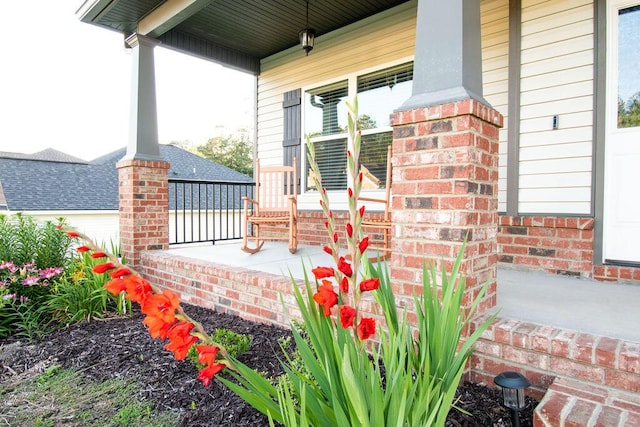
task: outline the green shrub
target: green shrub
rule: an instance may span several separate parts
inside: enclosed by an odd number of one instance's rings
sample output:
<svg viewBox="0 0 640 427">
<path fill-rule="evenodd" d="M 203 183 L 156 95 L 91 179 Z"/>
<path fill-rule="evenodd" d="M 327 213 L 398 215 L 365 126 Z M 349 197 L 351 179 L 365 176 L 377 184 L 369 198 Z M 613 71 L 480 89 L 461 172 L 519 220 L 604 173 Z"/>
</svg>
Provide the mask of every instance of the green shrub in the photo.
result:
<svg viewBox="0 0 640 427">
<path fill-rule="evenodd" d="M 11 261 L 17 265 L 21 265 L 33 262 L 38 269 L 45 269 L 51 267 L 66 267 L 71 257 L 72 238 L 59 231 L 56 226 L 64 223 L 62 218 L 58 219 L 57 224 L 49 221 L 43 223 L 36 221 L 33 217 L 19 213 L 12 215 L 0 215 L 0 261 Z"/>
<path fill-rule="evenodd" d="M 122 314 L 131 310 L 130 301 L 125 300 L 120 296 L 113 296 L 104 289 L 104 285 L 111 277 L 106 273 L 98 274 L 93 271 L 94 266 L 105 261 L 101 259 L 94 259 L 87 253 L 82 253 L 75 260 L 69 274 L 59 281 L 45 304 L 46 309 L 53 320 L 65 324 L 74 323 L 80 321 L 103 317 L 106 312 L 111 310 Z"/>
</svg>

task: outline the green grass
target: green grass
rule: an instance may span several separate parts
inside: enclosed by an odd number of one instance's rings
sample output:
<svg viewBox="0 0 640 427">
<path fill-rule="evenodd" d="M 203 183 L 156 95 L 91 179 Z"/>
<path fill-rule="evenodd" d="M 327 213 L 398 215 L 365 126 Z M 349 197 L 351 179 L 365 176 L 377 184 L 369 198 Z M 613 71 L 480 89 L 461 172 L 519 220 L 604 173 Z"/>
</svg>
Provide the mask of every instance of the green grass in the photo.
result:
<svg viewBox="0 0 640 427">
<path fill-rule="evenodd" d="M 4 402 L 0 407 L 0 425 L 16 425 L 28 427 L 43 427 L 63 425 L 68 426 L 93 426 L 100 427 L 123 426 L 144 426 L 153 427 L 176 426 L 178 419 L 178 415 L 167 411 L 161 412 L 154 410 L 149 402 L 138 402 L 137 397 L 139 386 L 131 380 L 121 379 L 112 379 L 96 381 L 85 378 L 78 372 L 53 366 L 40 375 L 24 378 L 10 383 L 6 382 L 0 383 L 0 400 Z"/>
</svg>

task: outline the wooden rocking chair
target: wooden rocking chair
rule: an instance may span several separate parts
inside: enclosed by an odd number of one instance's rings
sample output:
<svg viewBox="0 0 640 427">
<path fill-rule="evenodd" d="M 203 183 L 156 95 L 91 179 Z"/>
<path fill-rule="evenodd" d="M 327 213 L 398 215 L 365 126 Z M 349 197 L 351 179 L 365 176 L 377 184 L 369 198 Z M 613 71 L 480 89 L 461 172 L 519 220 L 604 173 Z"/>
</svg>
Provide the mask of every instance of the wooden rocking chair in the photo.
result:
<svg viewBox="0 0 640 427">
<path fill-rule="evenodd" d="M 292 254 L 297 252 L 297 171 L 296 158 L 293 158 L 293 166 L 272 166 L 260 168 L 260 161 L 256 159 L 256 184 L 255 199 L 248 197 L 243 197 L 244 205 L 243 213 L 244 225 L 244 235 L 241 250 L 252 254 L 259 251 L 267 240 L 281 240 L 288 241 L 289 250 Z M 254 241 L 253 245 L 249 247 L 249 241 Z"/>
<path fill-rule="evenodd" d="M 390 145 L 387 150 L 387 162 L 386 185 L 384 198 L 376 198 L 360 196 L 358 200 L 372 203 L 376 206 L 380 206 L 384 209 L 382 218 L 365 213 L 361 226 L 364 233 L 370 235 L 370 242 L 367 250 L 378 251 L 378 255 L 369 257 L 372 262 L 389 259 L 391 252 L 390 244 L 391 224 L 391 188 L 392 166 L 392 148 Z M 372 233 L 381 234 L 381 239 L 374 239 Z M 367 203 L 368 208 L 370 203 Z"/>
</svg>

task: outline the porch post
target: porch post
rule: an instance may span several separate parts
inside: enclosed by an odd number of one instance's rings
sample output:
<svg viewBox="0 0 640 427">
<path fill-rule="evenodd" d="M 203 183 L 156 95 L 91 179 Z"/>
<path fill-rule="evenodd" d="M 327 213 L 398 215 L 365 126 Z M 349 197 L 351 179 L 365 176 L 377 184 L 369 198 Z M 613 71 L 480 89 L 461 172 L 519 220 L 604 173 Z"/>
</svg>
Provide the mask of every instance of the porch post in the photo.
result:
<svg viewBox="0 0 640 427">
<path fill-rule="evenodd" d="M 484 312 L 496 304 L 497 227 L 498 131 L 502 124 L 503 117 L 488 105 L 482 96 L 479 0 L 419 0 L 418 9 L 413 94 L 392 116 L 394 164 L 392 190 L 393 251 L 390 262 L 392 279 L 403 295 L 410 297 L 414 291 L 421 291 L 423 260 L 435 262 L 439 269 L 443 261 L 448 271 L 466 236 L 468 241 L 461 270 L 466 276 L 467 292 L 464 303 L 467 308 L 485 281 L 490 281 L 489 291 L 477 311 Z"/>
<path fill-rule="evenodd" d="M 163 160 L 160 155 L 158 142 L 153 49 L 159 42 L 140 35 L 134 34 L 125 41 L 132 49 L 133 62 L 130 125 L 130 137 L 126 154 L 117 164 L 119 176 L 119 211 L 120 249 L 128 264 L 135 268 L 140 268 L 141 252 L 147 250 L 168 248 L 169 240 L 168 193 L 168 175 L 169 163 Z"/>
</svg>

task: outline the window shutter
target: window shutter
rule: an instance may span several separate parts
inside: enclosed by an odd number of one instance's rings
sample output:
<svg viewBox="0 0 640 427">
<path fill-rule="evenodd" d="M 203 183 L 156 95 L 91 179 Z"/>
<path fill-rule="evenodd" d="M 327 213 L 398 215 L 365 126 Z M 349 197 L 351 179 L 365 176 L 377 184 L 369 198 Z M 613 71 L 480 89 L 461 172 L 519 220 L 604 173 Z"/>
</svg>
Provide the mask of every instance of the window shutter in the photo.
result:
<svg viewBox="0 0 640 427">
<path fill-rule="evenodd" d="M 284 93 L 283 106 L 283 165 L 292 165 L 294 156 L 297 160 L 298 172 L 298 180 L 297 187 L 299 193 L 300 191 L 301 164 L 304 163 L 301 157 L 301 89 L 297 89 Z"/>
</svg>

